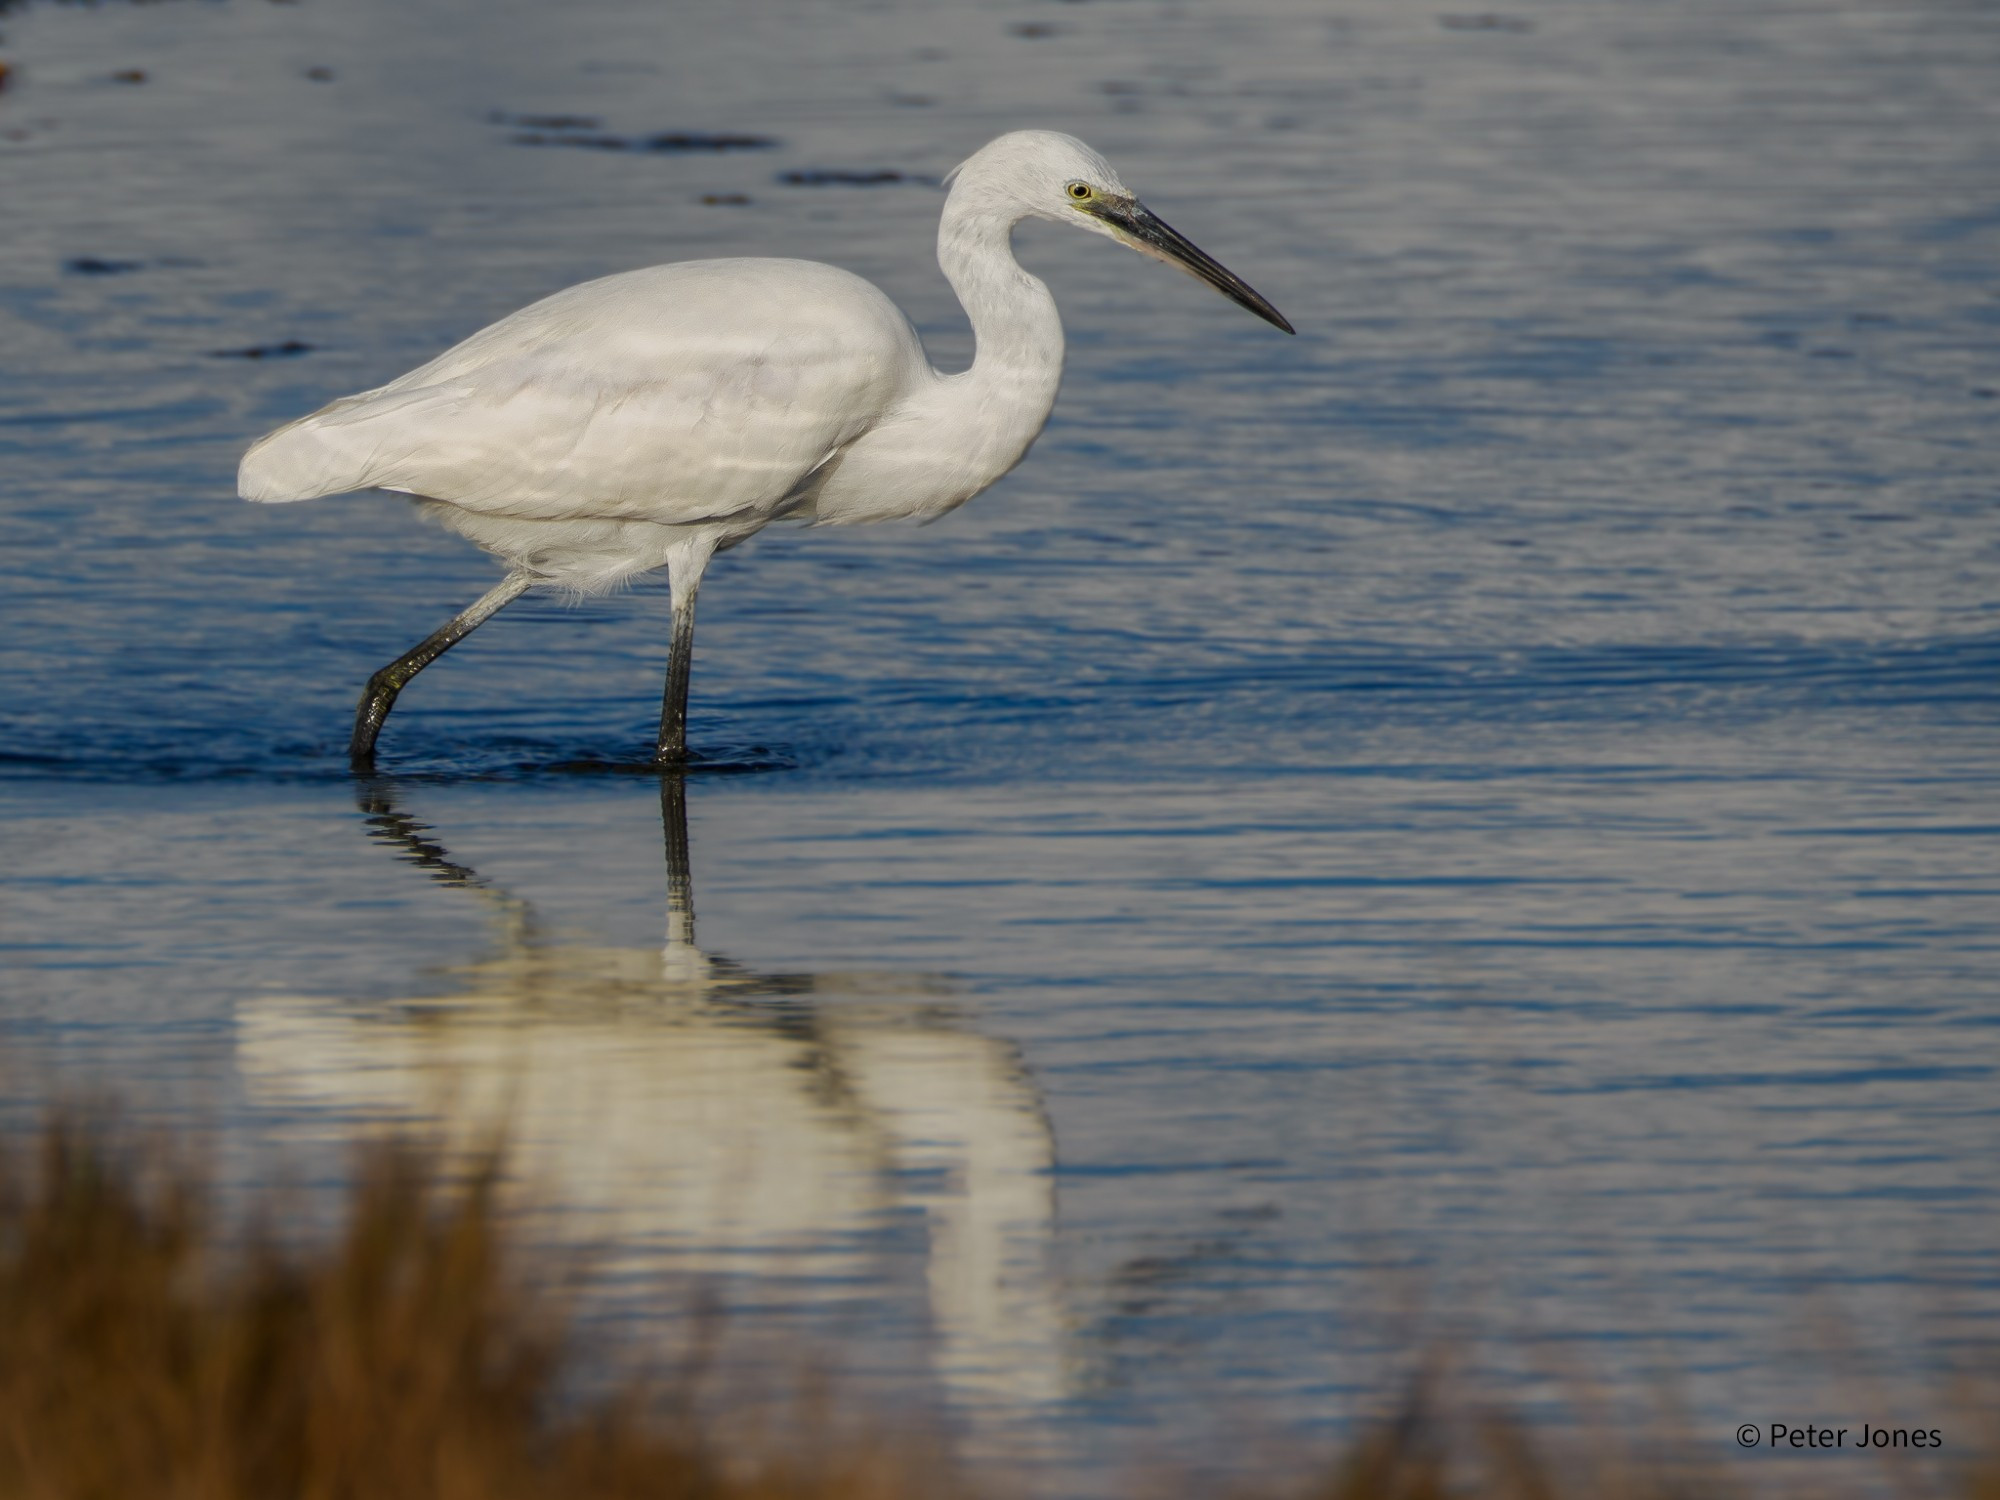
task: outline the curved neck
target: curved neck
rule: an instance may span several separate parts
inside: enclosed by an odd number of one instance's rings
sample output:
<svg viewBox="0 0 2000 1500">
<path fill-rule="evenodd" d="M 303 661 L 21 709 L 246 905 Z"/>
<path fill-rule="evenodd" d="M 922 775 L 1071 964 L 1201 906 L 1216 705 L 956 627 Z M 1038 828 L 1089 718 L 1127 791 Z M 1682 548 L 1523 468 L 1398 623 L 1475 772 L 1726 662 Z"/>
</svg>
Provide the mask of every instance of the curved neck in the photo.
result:
<svg viewBox="0 0 2000 1500">
<path fill-rule="evenodd" d="M 938 262 L 965 310 L 976 338 L 973 366 L 962 377 L 978 387 L 1027 395 L 1047 390 L 1041 416 L 1052 406 L 1064 358 L 1064 338 L 1055 303 L 1045 284 L 1019 267 L 1011 248 L 1011 233 L 1023 214 L 1005 205 L 995 204 L 961 180 L 948 199 L 941 218 L 938 237 Z"/>
</svg>

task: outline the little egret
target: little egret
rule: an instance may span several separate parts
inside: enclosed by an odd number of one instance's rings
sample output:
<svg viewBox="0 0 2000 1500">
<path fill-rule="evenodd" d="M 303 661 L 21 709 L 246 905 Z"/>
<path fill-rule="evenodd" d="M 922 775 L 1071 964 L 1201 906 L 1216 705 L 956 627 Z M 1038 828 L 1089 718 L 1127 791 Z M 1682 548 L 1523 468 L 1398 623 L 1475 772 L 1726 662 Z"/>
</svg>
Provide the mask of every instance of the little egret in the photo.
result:
<svg viewBox="0 0 2000 1500">
<path fill-rule="evenodd" d="M 374 488 L 408 494 L 435 518 L 507 563 L 507 576 L 471 606 L 371 678 L 358 705 L 349 758 L 359 770 L 372 767 L 377 735 L 400 691 L 421 669 L 533 586 L 594 595 L 662 567 L 671 581 L 671 644 L 655 762 L 682 764 L 696 592 L 709 559 L 783 517 L 817 525 L 938 518 L 993 484 L 1021 460 L 1053 409 L 1065 347 L 1051 293 L 1013 259 L 1011 231 L 1028 216 L 1078 226 L 1183 269 L 1288 334 L 1293 328 L 1268 301 L 1142 206 L 1098 153 L 1063 133 L 1020 130 L 994 140 L 955 169 L 939 227 L 938 260 L 973 326 L 976 357 L 965 372 L 944 376 L 930 365 L 914 327 L 876 286 L 834 266 L 791 259 L 705 259 L 631 271 L 568 288 L 512 314 L 388 385 L 343 398 L 260 439 L 242 459 L 238 487 L 244 500 L 282 503 Z"/>
</svg>

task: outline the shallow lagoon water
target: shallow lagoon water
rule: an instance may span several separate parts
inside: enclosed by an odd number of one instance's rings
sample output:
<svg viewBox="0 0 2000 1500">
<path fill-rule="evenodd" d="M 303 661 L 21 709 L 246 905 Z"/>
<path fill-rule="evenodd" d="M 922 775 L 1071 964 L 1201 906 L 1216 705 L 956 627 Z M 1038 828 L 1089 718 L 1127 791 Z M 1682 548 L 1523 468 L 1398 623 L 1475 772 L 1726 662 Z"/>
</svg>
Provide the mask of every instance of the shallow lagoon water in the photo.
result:
<svg viewBox="0 0 2000 1500">
<path fill-rule="evenodd" d="M 1137 1452 L 1222 1463 L 1243 1431 L 1324 1436 L 1369 1408 L 1410 1325 L 1477 1329 L 1482 1371 L 1532 1403 L 1579 1369 L 1629 1392 L 1665 1372 L 1719 1444 L 1740 1420 L 1927 1420 L 1931 1373 L 1993 1344 L 2000 713 L 1998 18 L 1980 8 L 1538 4 L 1479 19 L 1383 5 L 1109 3 L 663 9 L 605 2 L 555 8 L 217 5 L 27 9 L 7 17 L 0 284 L 7 1083 L 16 1119 L 52 1093 L 109 1086 L 140 1114 L 208 1131 L 245 1174 L 288 1152 L 330 1174 L 355 1128 L 414 1119 L 469 1138 L 506 1111 L 549 1228 L 600 1247 L 639 1315 L 667 1270 L 713 1279 L 746 1322 L 797 1330 L 895 1392 L 940 1398 L 978 1446 L 1039 1453 L 1081 1485 Z M 719 561 L 703 599 L 691 733 L 712 764 L 687 787 L 690 880 L 670 879 L 658 785 L 614 770 L 644 749 L 664 656 L 664 594 L 514 607 L 411 689 L 384 739 L 383 783 L 352 786 L 340 756 L 358 682 L 485 585 L 491 566 L 384 495 L 266 509 L 229 498 L 236 453 L 276 421 L 391 376 L 522 301 L 594 273 L 707 253 L 811 254 L 876 277 L 948 363 L 969 351 L 928 250 L 942 172 L 992 133 L 1023 123 L 1070 128 L 1106 151 L 1159 212 L 1269 295 L 1303 331 L 1288 341 L 1191 283 L 1081 237 L 1024 231 L 1023 258 L 1055 287 L 1072 339 L 1063 400 L 1026 466 L 935 528 L 770 534 Z M 550 114 L 628 143 L 672 132 L 770 136 L 766 149 L 643 151 L 522 144 L 520 117 Z M 1894 1410 L 1852 1410 L 1855 1367 Z"/>
</svg>

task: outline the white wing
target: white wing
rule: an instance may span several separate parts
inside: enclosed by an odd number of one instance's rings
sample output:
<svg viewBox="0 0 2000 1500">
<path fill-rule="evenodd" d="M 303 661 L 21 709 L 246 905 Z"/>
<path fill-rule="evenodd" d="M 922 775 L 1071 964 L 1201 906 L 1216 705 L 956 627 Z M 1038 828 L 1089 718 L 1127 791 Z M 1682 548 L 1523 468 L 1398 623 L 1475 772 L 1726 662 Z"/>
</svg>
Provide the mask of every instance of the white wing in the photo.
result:
<svg viewBox="0 0 2000 1500">
<path fill-rule="evenodd" d="M 684 524 L 778 510 L 803 479 L 868 430 L 914 387 L 934 379 L 913 328 L 879 289 L 846 272 L 809 261 L 739 259 L 688 262 L 630 272 L 570 288 L 507 317 L 389 385 L 340 400 L 263 438 L 245 457 L 239 478 L 245 499 L 283 502 L 374 487 L 400 490 L 489 515 L 531 520 L 598 519 Z"/>
</svg>

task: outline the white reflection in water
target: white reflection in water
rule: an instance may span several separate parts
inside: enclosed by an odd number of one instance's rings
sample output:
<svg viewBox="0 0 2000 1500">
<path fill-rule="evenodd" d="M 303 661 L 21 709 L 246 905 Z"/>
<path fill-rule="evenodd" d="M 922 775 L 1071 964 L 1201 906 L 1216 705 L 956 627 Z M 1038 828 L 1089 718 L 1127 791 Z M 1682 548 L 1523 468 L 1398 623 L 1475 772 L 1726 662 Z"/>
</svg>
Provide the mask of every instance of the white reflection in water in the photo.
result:
<svg viewBox="0 0 2000 1500">
<path fill-rule="evenodd" d="M 505 1132 L 515 1182 L 556 1207 L 559 1232 L 602 1248 L 602 1264 L 621 1270 L 677 1269 L 760 1278 L 760 1302 L 847 1297 L 881 1270 L 873 1249 L 890 1217 L 916 1211 L 926 1227 L 926 1286 L 934 1366 L 947 1394 L 977 1414 L 1021 1413 L 1062 1397 L 1067 1387 L 1064 1318 L 1051 1272 L 1054 1140 L 1036 1087 L 1012 1045 L 967 1029 L 944 1002 L 951 989 L 941 976 L 887 972 L 760 974 L 696 946 L 682 784 L 662 780 L 668 873 L 667 938 L 660 948 L 609 947 L 545 932 L 530 904 L 459 864 L 377 784 L 362 793 L 373 836 L 492 910 L 496 937 L 491 957 L 449 968 L 443 994 L 367 1007 L 334 999 L 280 994 L 242 1002 L 237 1013 L 238 1062 L 252 1096 L 267 1104 L 324 1106 L 363 1119 L 428 1123 L 455 1150 L 478 1149 Z"/>
</svg>

